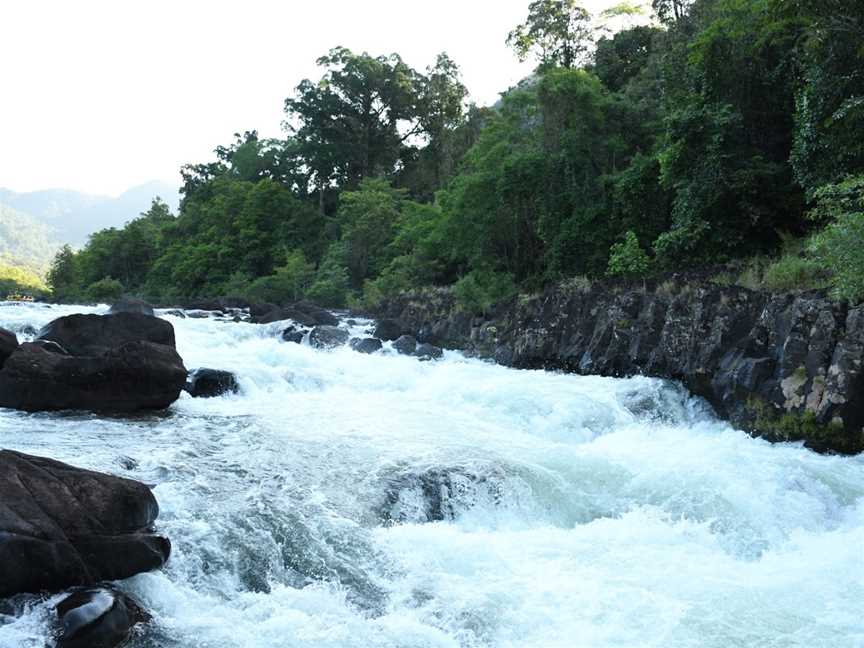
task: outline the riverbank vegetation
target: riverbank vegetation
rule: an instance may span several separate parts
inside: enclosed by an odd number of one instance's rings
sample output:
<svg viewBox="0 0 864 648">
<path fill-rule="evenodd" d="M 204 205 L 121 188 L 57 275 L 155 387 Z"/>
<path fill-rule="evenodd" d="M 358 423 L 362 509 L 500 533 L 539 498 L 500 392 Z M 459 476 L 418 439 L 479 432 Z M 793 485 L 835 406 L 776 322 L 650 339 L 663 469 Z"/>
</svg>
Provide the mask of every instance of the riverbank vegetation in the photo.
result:
<svg viewBox="0 0 864 648">
<path fill-rule="evenodd" d="M 424 285 L 452 285 L 468 307 L 479 308 L 517 292 L 575 276 L 639 278 L 690 267 L 726 265 L 716 280 L 770 289 L 829 288 L 841 299 L 864 299 L 864 114 L 864 4 L 850 0 L 653 0 L 653 20 L 637 25 L 639 8 L 625 3 L 595 18 L 570 0 L 535 0 L 507 39 L 517 56 L 537 60 L 536 72 L 488 108 L 472 104 L 456 63 L 443 53 L 424 71 L 413 69 L 396 54 L 374 56 L 337 47 L 318 60 L 322 78 L 302 81 L 285 101 L 285 138 L 264 140 L 253 130 L 216 149 L 216 161 L 184 166 L 181 209 L 175 216 L 160 202 L 123 228 L 98 231 L 82 250 L 61 249 L 48 276 L 57 299 L 104 299 L 125 292 L 157 300 L 232 294 L 269 302 L 306 298 L 326 305 L 373 304 L 401 290 Z"/>
</svg>

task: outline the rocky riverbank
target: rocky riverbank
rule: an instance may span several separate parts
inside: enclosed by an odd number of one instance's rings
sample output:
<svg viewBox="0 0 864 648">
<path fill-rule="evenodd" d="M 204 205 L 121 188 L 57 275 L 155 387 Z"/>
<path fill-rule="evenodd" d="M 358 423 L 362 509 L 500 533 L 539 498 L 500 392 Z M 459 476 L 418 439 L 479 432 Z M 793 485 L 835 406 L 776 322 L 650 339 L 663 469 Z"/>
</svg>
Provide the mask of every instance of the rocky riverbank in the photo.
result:
<svg viewBox="0 0 864 648">
<path fill-rule="evenodd" d="M 769 294 L 733 287 L 671 280 L 651 288 L 579 283 L 562 284 L 537 295 L 520 297 L 500 305 L 484 316 L 474 316 L 460 309 L 452 292 L 442 288 L 408 293 L 383 305 L 376 315 L 393 320 L 404 333 L 415 335 L 419 340 L 458 349 L 513 367 L 555 369 L 576 373 L 618 377 L 644 375 L 681 381 L 690 391 L 705 398 L 722 417 L 753 434 L 774 441 L 802 441 L 814 451 L 854 454 L 864 449 L 864 307 L 850 307 L 819 294 Z"/>
</svg>

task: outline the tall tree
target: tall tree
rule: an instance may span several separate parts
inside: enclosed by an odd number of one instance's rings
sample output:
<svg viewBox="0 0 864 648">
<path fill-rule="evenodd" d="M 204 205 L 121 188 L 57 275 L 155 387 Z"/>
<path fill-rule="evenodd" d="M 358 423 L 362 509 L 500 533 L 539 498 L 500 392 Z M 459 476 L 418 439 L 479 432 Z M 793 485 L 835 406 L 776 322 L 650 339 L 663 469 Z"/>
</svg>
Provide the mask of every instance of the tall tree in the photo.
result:
<svg viewBox="0 0 864 648">
<path fill-rule="evenodd" d="M 297 153 L 310 168 L 310 180 L 321 197 L 332 187 L 356 188 L 365 177 L 393 174 L 396 169 L 404 142 L 419 132 L 417 98 L 421 81 L 420 75 L 395 54 L 375 57 L 365 53 L 356 54 L 343 47 L 336 47 L 317 61 L 326 71 L 321 80 L 315 83 L 307 79 L 298 84 L 294 95 L 285 101 L 286 127 L 296 143 Z"/>
<path fill-rule="evenodd" d="M 529 12 L 526 22 L 516 27 L 507 37 L 507 43 L 522 61 L 533 55 L 538 61 L 541 68 L 556 66 L 571 68 L 583 64 L 587 59 L 593 37 L 590 13 L 573 0 L 534 0 L 529 6 Z"/>
</svg>

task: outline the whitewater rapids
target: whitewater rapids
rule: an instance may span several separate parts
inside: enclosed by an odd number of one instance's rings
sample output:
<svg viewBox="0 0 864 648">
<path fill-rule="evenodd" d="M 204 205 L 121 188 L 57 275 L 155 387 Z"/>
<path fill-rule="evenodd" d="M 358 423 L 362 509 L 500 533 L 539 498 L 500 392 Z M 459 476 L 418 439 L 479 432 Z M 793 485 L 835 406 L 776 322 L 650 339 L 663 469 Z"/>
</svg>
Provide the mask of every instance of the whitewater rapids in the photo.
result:
<svg viewBox="0 0 864 648">
<path fill-rule="evenodd" d="M 70 413 L 30 414 L 0 409 L 0 446 L 150 483 L 162 509 L 157 527 L 173 541 L 173 555 L 164 569 L 121 582 L 155 617 L 129 648 L 421 647 L 838 648 L 864 646 L 864 457 L 819 456 L 795 444 L 768 445 L 718 421 L 704 404 L 668 382 L 643 378 L 622 380 L 507 369 L 450 352 L 439 362 L 422 362 L 386 351 L 368 357 L 344 348 L 327 352 L 279 340 L 284 323 L 261 325 L 166 316 L 176 329 L 178 350 L 188 368 L 208 367 L 236 372 L 242 392 L 214 399 L 193 399 L 184 393 L 167 413 L 122 418 Z M 0 606 L 0 648 L 44 648 L 53 599 L 26 597 Z M 105 312 L 105 307 L 50 307 L 39 304 L 0 304 L 0 325 L 26 338 L 51 319 L 73 312 Z"/>
</svg>

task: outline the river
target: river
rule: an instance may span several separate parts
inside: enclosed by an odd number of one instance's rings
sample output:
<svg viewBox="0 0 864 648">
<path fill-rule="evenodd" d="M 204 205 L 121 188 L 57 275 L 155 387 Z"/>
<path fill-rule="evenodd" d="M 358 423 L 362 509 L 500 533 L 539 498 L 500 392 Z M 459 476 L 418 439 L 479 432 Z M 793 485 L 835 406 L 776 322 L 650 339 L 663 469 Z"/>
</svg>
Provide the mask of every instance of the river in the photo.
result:
<svg viewBox="0 0 864 648">
<path fill-rule="evenodd" d="M 185 394 L 165 413 L 122 418 L 82 414 L 28 414 L 0 409 L 0 446 L 152 483 L 161 509 L 158 526 L 173 542 L 173 555 L 164 569 L 119 584 L 149 609 L 154 621 L 130 643 L 131 648 L 419 647 L 842 648 L 864 644 L 864 458 L 820 456 L 794 444 L 770 445 L 718 421 L 707 406 L 672 383 L 647 378 L 613 379 L 504 368 L 447 351 L 443 360 L 429 363 L 387 352 L 364 356 L 345 347 L 328 352 L 279 340 L 282 324 L 261 325 L 167 316 L 176 329 L 178 350 L 189 369 L 204 366 L 236 372 L 242 392 L 213 399 L 194 399 Z M 35 598 L 0 619 L 0 648 L 43 648 L 53 599 Z M 7 304 L 0 305 L 0 324 L 24 338 L 50 320 L 70 312 L 104 312 L 105 308 Z"/>
</svg>

